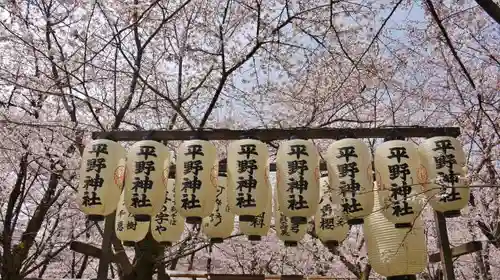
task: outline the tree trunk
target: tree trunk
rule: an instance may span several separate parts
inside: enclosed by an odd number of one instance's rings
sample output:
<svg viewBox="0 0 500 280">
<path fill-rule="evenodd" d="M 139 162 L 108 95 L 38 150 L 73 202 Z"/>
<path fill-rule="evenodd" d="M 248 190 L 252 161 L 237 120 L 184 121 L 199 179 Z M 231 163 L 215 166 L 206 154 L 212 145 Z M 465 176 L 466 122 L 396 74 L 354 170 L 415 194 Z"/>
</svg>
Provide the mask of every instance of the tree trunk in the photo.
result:
<svg viewBox="0 0 500 280">
<path fill-rule="evenodd" d="M 484 249 L 480 252 L 482 259 L 483 265 L 483 269 L 482 274 L 483 280 L 490 280 L 494 279 L 492 277 L 490 265 L 489 256 L 489 245 L 486 245 Z"/>
<path fill-rule="evenodd" d="M 149 232 L 145 239 L 136 245 L 136 262 L 132 273 L 123 277 L 124 280 L 152 280 L 155 269 L 157 258 L 162 256 L 162 251 L 161 247 L 152 237 Z"/>
</svg>

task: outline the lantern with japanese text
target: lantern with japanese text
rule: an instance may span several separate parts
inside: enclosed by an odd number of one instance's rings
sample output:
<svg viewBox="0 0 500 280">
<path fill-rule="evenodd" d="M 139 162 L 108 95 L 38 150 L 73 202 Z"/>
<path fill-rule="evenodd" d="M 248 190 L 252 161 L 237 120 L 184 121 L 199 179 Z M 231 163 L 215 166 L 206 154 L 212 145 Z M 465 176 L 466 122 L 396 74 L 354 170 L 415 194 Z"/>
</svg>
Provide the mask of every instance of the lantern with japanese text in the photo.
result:
<svg viewBox="0 0 500 280">
<path fill-rule="evenodd" d="M 363 228 L 366 240 L 368 260 L 375 272 L 388 278 L 388 280 L 395 279 L 413 279 L 411 278 L 404 278 L 404 276 L 411 276 L 423 272 L 427 266 L 427 250 L 423 222 L 421 218 L 417 216 L 412 228 L 395 228 L 393 224 L 381 213 L 381 205 L 376 203 L 372 213 L 365 218 L 365 222 Z M 378 199 L 378 195 L 375 191 L 375 199 Z"/>
<path fill-rule="evenodd" d="M 163 181 L 163 174 L 165 161 L 169 159 L 170 155 L 166 146 L 156 141 L 148 140 L 137 141 L 128 151 L 127 160 L 124 189 L 125 197 L 125 204 L 128 212 L 135 216 L 137 221 L 148 221 L 154 216 L 161 211 L 165 199 L 166 187 Z"/>
<path fill-rule="evenodd" d="M 227 186 L 227 178 L 225 173 L 219 173 L 218 182 L 218 186 L 216 196 L 216 201 L 214 209 L 210 216 L 204 218 L 203 220 L 202 229 L 206 236 L 210 238 L 211 243 L 222 243 L 224 239 L 230 236 L 233 231 L 234 227 L 234 223 L 235 215 L 229 211 L 228 201 L 227 196 L 230 191 Z"/>
<path fill-rule="evenodd" d="M 402 140 L 392 140 L 383 143 L 377 147 L 374 159 L 377 181 L 380 186 L 378 197 L 378 203 L 382 205 L 381 210 L 384 216 L 397 227 L 411 227 L 414 220 L 421 213 L 424 203 L 422 196 L 422 190 L 421 179 L 419 175 L 422 171 L 418 150 L 416 145 L 410 142 Z"/>
<path fill-rule="evenodd" d="M 329 185 L 329 178 L 325 176 L 320 179 L 320 200 L 318 210 L 315 216 L 315 231 L 318 237 L 327 247 L 332 248 L 336 247 L 347 237 L 349 230 L 349 226 L 342 212 L 342 209 L 340 205 L 334 203 L 332 198 L 334 190 Z"/>
<path fill-rule="evenodd" d="M 305 235 L 307 231 L 308 223 L 294 223 L 291 218 L 284 215 L 280 210 L 280 205 L 277 203 L 275 203 L 275 229 L 277 237 L 284 242 L 285 247 L 296 247 L 299 241 L 301 241 Z"/>
<path fill-rule="evenodd" d="M 227 186 L 231 190 L 228 194 L 228 200 L 230 211 L 239 216 L 239 221 L 252 221 L 254 216 L 261 214 L 265 209 L 267 205 L 268 186 L 265 180 L 266 172 L 269 168 L 267 164 L 268 156 L 268 149 L 266 144 L 256 139 L 241 139 L 230 143 L 227 152 Z"/>
<path fill-rule="evenodd" d="M 148 233 L 149 229 L 150 221 L 137 221 L 134 215 L 130 214 L 127 210 L 124 198 L 124 191 L 123 193 L 119 196 L 120 200 L 118 206 L 116 210 L 115 229 L 116 235 L 118 239 L 122 241 L 124 246 L 134 246 L 138 242 L 144 239 Z"/>
<path fill-rule="evenodd" d="M 201 224 L 203 218 L 211 214 L 215 204 L 215 196 L 217 189 L 217 182 L 218 168 L 217 153 L 215 145 L 210 142 L 205 140 L 194 139 L 182 143 L 178 148 L 177 152 L 176 171 L 176 185 L 175 200 L 180 214 L 186 218 L 186 222 L 190 224 Z"/>
<path fill-rule="evenodd" d="M 166 185 L 166 194 L 164 203 L 160 212 L 154 216 L 154 217 L 151 221 L 151 232 L 154 239 L 162 245 L 170 246 L 179 240 L 184 230 L 185 223 L 183 217 L 179 215 L 175 202 L 175 179 L 168 179 L 168 173 L 169 171 L 168 166 L 169 161 L 166 161 L 166 168 L 164 171 L 164 178 Z"/>
<path fill-rule="evenodd" d="M 458 140 L 453 137 L 435 137 L 425 140 L 419 147 L 419 151 L 422 163 L 427 173 L 423 175 L 424 183 L 424 192 L 428 199 L 431 206 L 435 210 L 443 213 L 445 217 L 455 217 L 460 216 L 460 209 L 466 207 L 469 201 L 470 191 L 465 179 L 466 173 L 466 156 Z"/>
<path fill-rule="evenodd" d="M 78 192 L 78 199 L 81 211 L 88 215 L 89 220 L 98 221 L 104 220 L 104 217 L 112 213 L 116 208 L 119 201 L 121 184 L 122 185 L 117 174 L 120 169 L 120 162 L 125 156 L 125 149 L 118 143 L 110 140 L 102 139 L 98 139 L 90 142 L 83 151 Z"/>
<path fill-rule="evenodd" d="M 244 234 L 248 236 L 248 240 L 253 241 L 260 241 L 262 236 L 266 236 L 270 228 L 271 223 L 272 211 L 272 190 L 270 186 L 269 181 L 267 180 L 269 188 L 268 189 L 268 193 L 267 197 L 268 203 L 264 211 L 258 215 L 254 217 L 252 221 L 239 221 L 239 231 Z"/>
<path fill-rule="evenodd" d="M 355 139 L 350 138 L 337 141 L 331 144 L 327 151 L 326 159 L 330 180 L 330 185 L 335 192 L 333 197 L 335 202 L 341 204 L 343 213 L 347 217 L 349 225 L 359 224 L 363 224 L 363 218 L 370 213 L 374 203 L 373 194 L 373 180 L 372 157 L 369 147 L 360 139 Z M 340 201 L 336 200 L 340 197 Z"/>
<path fill-rule="evenodd" d="M 320 158 L 315 146 L 312 142 L 301 139 L 293 139 L 280 144 L 277 155 L 276 164 L 276 169 L 278 196 L 278 203 L 283 215 L 290 217 L 293 224 L 303 224 L 307 223 L 307 218 L 314 215 L 316 212 L 319 200 L 319 162 Z"/>
</svg>

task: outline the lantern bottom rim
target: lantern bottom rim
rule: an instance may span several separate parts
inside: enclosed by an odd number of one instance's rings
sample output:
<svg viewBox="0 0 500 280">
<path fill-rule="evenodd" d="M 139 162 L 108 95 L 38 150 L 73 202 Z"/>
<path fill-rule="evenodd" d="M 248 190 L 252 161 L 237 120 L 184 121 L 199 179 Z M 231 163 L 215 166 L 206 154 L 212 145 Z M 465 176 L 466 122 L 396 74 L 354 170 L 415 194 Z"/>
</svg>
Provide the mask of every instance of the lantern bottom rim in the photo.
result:
<svg viewBox="0 0 500 280">
<path fill-rule="evenodd" d="M 104 221 L 105 217 L 102 215 L 95 215 L 91 214 L 93 215 L 87 215 L 87 219 L 90 221 L 96 221 L 94 222 Z"/>
<path fill-rule="evenodd" d="M 223 243 L 223 238 L 212 238 L 211 237 L 210 242 L 215 244 L 219 243 Z"/>
<path fill-rule="evenodd" d="M 293 241 L 284 241 L 285 248 L 286 247 L 297 247 L 298 243 L 299 242 Z"/>
<path fill-rule="evenodd" d="M 412 223 L 397 223 L 393 225 L 395 226 L 393 227 L 398 228 L 410 228 L 412 227 Z"/>
<path fill-rule="evenodd" d="M 250 222 L 254 221 L 255 217 L 254 215 L 240 215 L 239 217 L 239 221 L 242 222 Z"/>
<path fill-rule="evenodd" d="M 189 224 L 201 224 L 202 222 L 202 218 L 200 217 L 195 216 L 185 217 L 185 222 Z"/>
<path fill-rule="evenodd" d="M 414 275 L 398 275 L 396 276 L 390 276 L 385 279 L 389 280 L 416 280 L 416 276 Z"/>
<path fill-rule="evenodd" d="M 136 243 L 137 242 L 131 241 L 123 241 L 123 245 L 127 247 L 134 247 Z"/>
<path fill-rule="evenodd" d="M 139 215 L 134 215 L 135 220 L 139 222 L 147 222 L 151 220 L 151 216 L 142 214 L 137 214 Z"/>
<path fill-rule="evenodd" d="M 347 221 L 347 224 L 350 225 L 357 225 L 364 224 L 364 219 L 360 218 L 354 218 L 356 219 L 351 219 Z"/>
<path fill-rule="evenodd" d="M 460 217 L 461 215 L 461 211 L 459 210 L 450 210 L 448 211 L 444 211 L 443 214 L 445 218 L 453 218 Z"/>
<path fill-rule="evenodd" d="M 324 242 L 324 245 L 329 249 L 334 249 L 339 246 L 339 242 L 335 240 L 328 240 Z"/>
<path fill-rule="evenodd" d="M 299 224 L 307 224 L 307 217 L 298 216 L 294 216 L 290 218 L 291 223 L 297 224 L 301 225 Z"/>
<path fill-rule="evenodd" d="M 249 241 L 259 241 L 261 240 L 261 236 L 257 235 L 249 235 L 248 238 Z"/>
</svg>

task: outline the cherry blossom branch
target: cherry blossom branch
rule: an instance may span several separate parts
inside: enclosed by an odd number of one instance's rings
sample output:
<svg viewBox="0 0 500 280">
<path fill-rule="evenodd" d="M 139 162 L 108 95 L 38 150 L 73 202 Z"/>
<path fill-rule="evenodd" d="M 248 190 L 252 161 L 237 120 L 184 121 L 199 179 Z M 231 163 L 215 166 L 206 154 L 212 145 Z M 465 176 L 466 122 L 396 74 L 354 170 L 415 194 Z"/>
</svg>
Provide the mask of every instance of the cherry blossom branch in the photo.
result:
<svg viewBox="0 0 500 280">
<path fill-rule="evenodd" d="M 459 64 L 464 74 L 467 78 L 473 89 L 477 89 L 476 88 L 475 84 L 471 76 L 463 63 L 459 57 L 457 52 L 450 39 L 446 30 L 438 16 L 437 12 L 434 7 L 432 0 L 425 0 L 425 2 L 430 11 L 432 16 L 434 20 L 438 26 L 444 38 L 446 43 L 450 49 L 454 57 Z"/>
</svg>

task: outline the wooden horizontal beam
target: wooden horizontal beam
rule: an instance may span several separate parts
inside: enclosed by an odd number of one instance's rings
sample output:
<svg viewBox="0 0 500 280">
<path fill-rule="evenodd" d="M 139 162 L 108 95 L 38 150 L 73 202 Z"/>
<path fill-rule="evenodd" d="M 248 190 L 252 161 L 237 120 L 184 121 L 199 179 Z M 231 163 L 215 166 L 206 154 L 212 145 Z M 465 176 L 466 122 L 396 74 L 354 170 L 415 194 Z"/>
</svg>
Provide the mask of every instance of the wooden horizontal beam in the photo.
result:
<svg viewBox="0 0 500 280">
<path fill-rule="evenodd" d="M 450 136 L 456 137 L 461 134 L 459 127 L 395 127 L 373 128 L 301 128 L 279 129 L 259 129 L 241 130 L 219 129 L 196 131 L 181 130 L 159 131 L 122 131 L 92 132 L 92 139 L 108 138 L 117 141 L 137 141 L 147 139 L 162 141 L 171 141 L 176 140 L 183 141 L 195 138 L 209 140 L 234 140 L 244 138 L 254 138 L 262 141 L 285 140 L 294 137 L 302 139 L 340 139 L 349 137 L 356 138 L 383 138 L 393 136 L 406 137 L 404 138 L 417 137 Z"/>
<path fill-rule="evenodd" d="M 482 249 L 482 243 L 479 241 L 472 241 L 458 246 L 451 249 L 452 258 L 456 258 L 461 256 L 479 251 Z M 429 256 L 429 262 L 432 263 L 436 263 L 441 261 L 440 253 L 434 253 Z"/>
</svg>

